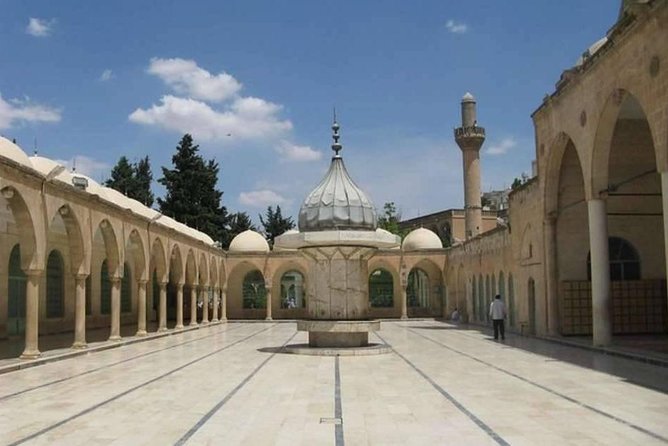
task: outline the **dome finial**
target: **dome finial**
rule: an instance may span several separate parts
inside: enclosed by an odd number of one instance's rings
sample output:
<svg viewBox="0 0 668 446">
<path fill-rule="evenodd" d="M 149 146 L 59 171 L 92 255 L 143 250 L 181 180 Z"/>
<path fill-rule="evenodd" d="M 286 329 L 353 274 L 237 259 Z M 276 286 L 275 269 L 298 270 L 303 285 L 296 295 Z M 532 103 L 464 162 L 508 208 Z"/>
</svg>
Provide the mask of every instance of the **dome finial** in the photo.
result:
<svg viewBox="0 0 668 446">
<path fill-rule="evenodd" d="M 332 137 L 334 142 L 331 147 L 334 152 L 335 150 L 335 157 L 340 157 L 339 152 L 342 148 L 342 146 L 339 142 L 340 137 L 339 132 L 340 127 L 337 121 L 336 116 L 336 110 L 334 106 L 333 113 L 333 122 L 332 127 L 333 133 Z"/>
</svg>

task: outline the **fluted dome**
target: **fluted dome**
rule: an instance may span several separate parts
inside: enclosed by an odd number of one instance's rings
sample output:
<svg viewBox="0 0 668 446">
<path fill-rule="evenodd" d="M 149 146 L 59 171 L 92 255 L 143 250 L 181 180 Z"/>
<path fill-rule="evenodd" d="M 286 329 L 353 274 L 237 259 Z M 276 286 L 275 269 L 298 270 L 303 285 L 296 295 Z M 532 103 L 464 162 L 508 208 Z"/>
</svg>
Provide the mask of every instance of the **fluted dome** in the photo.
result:
<svg viewBox="0 0 668 446">
<path fill-rule="evenodd" d="M 442 242 L 436 233 L 430 230 L 423 228 L 419 228 L 410 232 L 403 241 L 402 248 L 405 251 L 409 251 L 427 249 L 439 249 L 443 248 Z"/>
<path fill-rule="evenodd" d="M 300 208 L 298 225 L 300 232 L 335 230 L 375 230 L 377 226 L 376 219 L 376 211 L 372 202 L 354 182 L 350 177 L 346 169 L 342 158 L 338 153 L 342 147 L 338 142 L 339 137 L 338 132 L 339 126 L 335 121 L 332 127 L 334 131 L 334 144 L 332 145 L 335 155 L 332 159 L 330 167 L 324 178 L 306 198 Z"/>
<path fill-rule="evenodd" d="M 270 250 L 269 246 L 265 238 L 257 232 L 251 230 L 247 230 L 234 237 L 230 245 L 229 252 L 269 252 Z"/>
</svg>

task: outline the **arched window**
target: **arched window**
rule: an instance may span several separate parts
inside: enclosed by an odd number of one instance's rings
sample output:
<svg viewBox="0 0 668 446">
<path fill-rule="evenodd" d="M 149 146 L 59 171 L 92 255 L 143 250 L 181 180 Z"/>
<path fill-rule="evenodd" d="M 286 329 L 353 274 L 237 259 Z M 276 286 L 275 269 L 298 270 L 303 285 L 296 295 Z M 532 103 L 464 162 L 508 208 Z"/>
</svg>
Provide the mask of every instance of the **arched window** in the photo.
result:
<svg viewBox="0 0 668 446">
<path fill-rule="evenodd" d="M 101 314 L 111 314 L 111 284 L 109 276 L 108 264 L 106 258 L 102 263 L 100 271 L 100 310 Z"/>
<path fill-rule="evenodd" d="M 264 277 L 259 270 L 253 270 L 246 274 L 244 278 L 242 290 L 243 304 L 243 309 L 261 309 L 266 308 L 266 293 Z"/>
<path fill-rule="evenodd" d="M 627 241 L 618 237 L 608 237 L 610 281 L 621 281 L 640 280 L 641 276 L 640 271 L 640 261 L 636 249 Z M 589 253 L 587 259 L 587 266 L 588 280 L 591 280 L 591 253 Z"/>
<path fill-rule="evenodd" d="M 130 269 L 127 263 L 124 263 L 124 274 L 121 283 L 121 312 L 127 313 L 132 311 L 132 290 L 131 286 L 132 282 Z"/>
<path fill-rule="evenodd" d="M 427 308 L 429 305 L 429 279 L 427 273 L 421 269 L 415 267 L 409 274 L 407 284 L 407 298 L 409 307 L 416 307 Z"/>
<path fill-rule="evenodd" d="M 27 278 L 21 267 L 21 258 L 20 247 L 17 243 L 13 248 L 10 254 L 8 273 L 8 315 L 7 330 L 9 335 L 15 335 L 24 333 L 25 324 L 26 304 L 26 288 Z"/>
<path fill-rule="evenodd" d="M 87 316 L 91 314 L 92 308 L 91 278 L 91 277 L 90 273 L 86 278 L 85 283 L 85 313 Z"/>
<path fill-rule="evenodd" d="M 482 275 L 479 275 L 478 280 L 478 321 L 485 321 L 485 310 L 484 284 Z"/>
<path fill-rule="evenodd" d="M 505 286 L 505 282 L 504 273 L 500 271 L 498 281 L 498 294 L 500 294 L 502 299 L 506 298 Z"/>
<path fill-rule="evenodd" d="M 47 264 L 46 297 L 46 318 L 60 318 L 64 317 L 64 288 L 63 265 L 62 255 L 56 250 L 52 250 L 48 257 Z"/>
<path fill-rule="evenodd" d="M 514 283 L 512 274 L 509 274 L 508 279 L 508 310 L 509 323 L 510 327 L 515 327 L 515 314 L 514 291 Z"/>
<path fill-rule="evenodd" d="M 384 269 L 376 269 L 369 275 L 369 301 L 371 307 L 393 307 L 394 304 L 393 299 L 394 288 L 393 290 L 393 277 L 391 273 Z"/>
<path fill-rule="evenodd" d="M 302 308 L 306 306 L 304 284 L 305 286 L 303 275 L 298 271 L 292 270 L 283 274 L 281 278 L 280 289 L 281 287 L 281 308 L 287 309 Z"/>
<path fill-rule="evenodd" d="M 476 301 L 477 297 L 476 278 L 474 275 L 471 280 L 472 280 L 471 295 L 472 309 L 472 313 L 475 317 L 477 314 L 477 303 Z"/>
<path fill-rule="evenodd" d="M 484 314 L 484 318 L 485 320 L 489 320 L 489 316 L 488 309 L 490 305 L 492 298 L 492 291 L 491 287 L 490 276 L 486 274 L 485 283 L 485 292 L 486 290 L 485 297 L 485 305 L 483 309 Z"/>
</svg>

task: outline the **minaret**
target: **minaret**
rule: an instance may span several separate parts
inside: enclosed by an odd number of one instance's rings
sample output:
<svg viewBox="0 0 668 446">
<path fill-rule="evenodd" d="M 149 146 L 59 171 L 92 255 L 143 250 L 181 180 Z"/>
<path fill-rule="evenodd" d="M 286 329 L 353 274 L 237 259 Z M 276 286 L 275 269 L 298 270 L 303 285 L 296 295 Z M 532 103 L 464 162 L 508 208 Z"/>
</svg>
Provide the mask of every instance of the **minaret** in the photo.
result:
<svg viewBox="0 0 668 446">
<path fill-rule="evenodd" d="M 477 236 L 482 230 L 481 184 L 479 151 L 485 139 L 485 129 L 477 125 L 476 110 L 476 100 L 469 92 L 463 96 L 461 103 L 462 126 L 454 129 L 455 140 L 462 151 L 463 157 L 465 203 L 465 219 L 466 239 Z"/>
</svg>

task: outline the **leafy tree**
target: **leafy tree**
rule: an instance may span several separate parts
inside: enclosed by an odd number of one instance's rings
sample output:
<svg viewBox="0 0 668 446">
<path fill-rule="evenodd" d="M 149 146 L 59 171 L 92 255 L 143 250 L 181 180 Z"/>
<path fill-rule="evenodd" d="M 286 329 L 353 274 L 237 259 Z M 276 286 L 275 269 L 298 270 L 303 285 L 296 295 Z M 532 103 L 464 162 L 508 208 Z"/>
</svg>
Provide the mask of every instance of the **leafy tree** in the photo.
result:
<svg viewBox="0 0 668 446">
<path fill-rule="evenodd" d="M 521 179 L 517 177 L 513 180 L 513 181 L 511 185 L 511 190 L 514 190 L 521 186 L 523 184 Z"/>
<path fill-rule="evenodd" d="M 111 172 L 111 177 L 105 182 L 105 186 L 112 188 L 122 193 L 127 196 L 136 200 L 148 207 L 152 206 L 154 201 L 154 197 L 151 191 L 152 175 L 148 155 L 136 164 L 131 164 L 125 156 L 121 156 Z"/>
<path fill-rule="evenodd" d="M 157 180 L 166 187 L 166 196 L 157 200 L 162 213 L 171 217 L 178 221 L 207 234 L 215 240 L 225 243 L 228 238 L 227 231 L 228 219 L 227 210 L 221 203 L 223 192 L 217 190 L 216 185 L 218 180 L 219 166 L 214 160 L 205 161 L 198 153 L 200 147 L 194 144 L 191 134 L 185 134 L 180 141 L 172 158 L 173 169 L 162 167 L 163 177 Z"/>
<path fill-rule="evenodd" d="M 275 212 L 271 206 L 268 207 L 265 215 L 266 221 L 261 215 L 259 216 L 261 224 L 262 224 L 265 237 L 273 247 L 274 238 L 295 227 L 295 224 L 292 217 L 283 218 L 280 205 L 277 205 Z"/>
<path fill-rule="evenodd" d="M 224 248 L 228 248 L 233 238 L 240 233 L 250 229 L 251 230 L 256 231 L 257 229 L 253 224 L 249 216 L 246 212 L 237 212 L 239 213 L 230 214 L 229 219 L 229 228 L 226 232 L 226 238 L 220 242 Z"/>
<path fill-rule="evenodd" d="M 401 214 L 396 209 L 395 202 L 386 202 L 383 207 L 383 214 L 379 214 L 377 218 L 378 227 L 400 236 L 402 239 L 407 234 L 407 230 L 400 228 Z"/>
<path fill-rule="evenodd" d="M 149 157 L 147 155 L 134 165 L 135 174 L 135 191 L 136 196 L 133 198 L 150 208 L 154 202 L 154 196 L 151 190 L 151 185 L 153 178 Z"/>
<path fill-rule="evenodd" d="M 112 169 L 110 178 L 105 181 L 105 186 L 112 188 L 125 195 L 128 196 L 134 191 L 135 183 L 135 172 L 133 167 L 125 156 L 121 156 L 116 164 Z"/>
</svg>

